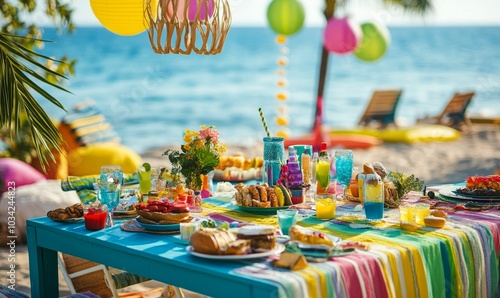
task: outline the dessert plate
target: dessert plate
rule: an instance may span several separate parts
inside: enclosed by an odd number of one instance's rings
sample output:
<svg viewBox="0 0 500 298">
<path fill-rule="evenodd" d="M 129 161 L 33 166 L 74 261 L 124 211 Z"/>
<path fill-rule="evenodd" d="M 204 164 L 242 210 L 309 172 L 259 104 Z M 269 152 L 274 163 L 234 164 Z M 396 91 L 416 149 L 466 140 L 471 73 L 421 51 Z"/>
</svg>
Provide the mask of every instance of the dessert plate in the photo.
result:
<svg viewBox="0 0 500 298">
<path fill-rule="evenodd" d="M 482 196 L 463 194 L 457 192 L 457 189 L 464 187 L 462 186 L 458 186 L 454 185 L 456 186 L 451 186 L 445 187 L 439 190 L 439 194 L 443 196 L 455 199 L 471 201 L 471 200 L 476 201 L 492 202 L 496 202 L 500 201 L 500 196 Z"/>
<path fill-rule="evenodd" d="M 268 251 L 262 252 L 243 255 L 215 255 L 205 254 L 194 251 L 194 249 L 192 246 L 188 246 L 186 249 L 191 255 L 202 258 L 220 260 L 239 260 L 259 258 L 267 257 L 281 253 L 285 249 L 284 245 L 280 244 L 279 244 L 276 249 Z"/>
<path fill-rule="evenodd" d="M 140 222 L 136 217 L 136 222 L 145 229 L 147 230 L 156 231 L 178 231 L 180 228 L 180 224 L 149 224 Z"/>
</svg>

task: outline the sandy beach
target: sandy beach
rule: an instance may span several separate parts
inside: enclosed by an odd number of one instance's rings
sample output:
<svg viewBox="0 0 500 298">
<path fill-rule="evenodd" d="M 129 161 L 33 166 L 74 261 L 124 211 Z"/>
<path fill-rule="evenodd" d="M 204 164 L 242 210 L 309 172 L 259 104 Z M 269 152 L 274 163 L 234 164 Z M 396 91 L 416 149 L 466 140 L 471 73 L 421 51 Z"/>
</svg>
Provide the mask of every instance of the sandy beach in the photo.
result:
<svg viewBox="0 0 500 298">
<path fill-rule="evenodd" d="M 398 171 L 407 174 L 412 174 L 424 181 L 428 185 L 457 182 L 463 181 L 469 175 L 491 175 L 500 167 L 500 125 L 479 125 L 475 124 L 456 141 L 440 143 L 441 142 L 413 144 L 388 143 L 366 150 L 354 150 L 355 166 L 361 166 L 366 162 L 382 162 L 389 171 Z M 16 289 L 29 294 L 30 289 L 27 246 L 18 244 L 15 249 L 16 279 Z M 167 158 L 160 155 L 168 148 L 179 148 L 175 146 L 166 146 L 147 151 L 142 154 L 144 161 L 148 161 L 153 165 L 165 165 Z M 228 146 L 228 154 L 241 153 L 249 157 L 262 155 L 262 145 L 249 147 L 233 144 Z M 6 283 L 10 262 L 8 261 L 9 251 L 4 245 L 0 250 L 0 268 L 1 284 Z M 130 291 L 153 289 L 162 285 L 155 282 L 149 282 L 133 288 Z M 60 275 L 59 283 L 61 296 L 69 294 L 65 281 Z"/>
</svg>

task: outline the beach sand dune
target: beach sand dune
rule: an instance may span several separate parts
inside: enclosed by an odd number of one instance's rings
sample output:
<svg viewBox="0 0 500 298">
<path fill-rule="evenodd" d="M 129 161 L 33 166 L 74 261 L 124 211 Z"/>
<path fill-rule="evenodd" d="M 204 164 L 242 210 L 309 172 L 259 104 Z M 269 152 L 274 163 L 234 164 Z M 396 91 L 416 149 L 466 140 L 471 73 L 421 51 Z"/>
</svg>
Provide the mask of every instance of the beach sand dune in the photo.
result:
<svg viewBox="0 0 500 298">
<path fill-rule="evenodd" d="M 382 162 L 389 171 L 399 171 L 409 175 L 412 174 L 424 181 L 427 185 L 460 182 L 470 175 L 489 175 L 494 173 L 500 165 L 500 125 L 472 125 L 468 131 L 463 133 L 461 139 L 451 142 L 422 143 L 416 144 L 387 143 L 383 145 L 366 150 L 354 150 L 355 166 L 361 167 L 364 162 Z M 16 250 L 16 289 L 26 293 L 30 292 L 28 257 L 26 245 L 17 245 Z M 176 146 L 166 146 L 147 151 L 142 154 L 144 160 L 149 162 L 153 165 L 167 165 L 167 158 L 161 155 L 168 148 L 180 148 Z M 228 154 L 241 153 L 249 157 L 262 156 L 262 146 L 257 144 L 253 147 L 234 145 L 228 146 Z M 9 266 L 13 263 L 8 261 L 9 250 L 3 246 L 0 250 L 0 271 L 1 283 L 6 283 Z M 145 290 L 161 287 L 159 283 L 153 281 L 129 288 L 128 291 Z M 69 294 L 69 290 L 61 274 L 59 279 L 61 296 Z"/>
</svg>

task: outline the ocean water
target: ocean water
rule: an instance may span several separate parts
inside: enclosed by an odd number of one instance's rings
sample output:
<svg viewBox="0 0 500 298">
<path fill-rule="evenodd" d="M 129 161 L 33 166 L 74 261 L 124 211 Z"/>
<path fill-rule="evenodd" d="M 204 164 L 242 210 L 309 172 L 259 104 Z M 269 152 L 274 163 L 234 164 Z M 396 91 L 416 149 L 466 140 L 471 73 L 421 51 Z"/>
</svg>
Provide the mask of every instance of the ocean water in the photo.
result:
<svg viewBox="0 0 500 298">
<path fill-rule="evenodd" d="M 268 28 L 241 28 L 231 28 L 222 53 L 214 56 L 186 55 L 158 55 L 153 52 L 146 33 L 130 37 L 114 35 L 103 28 L 78 28 L 72 35 L 60 35 L 53 29 L 45 29 L 44 39 L 53 40 L 41 51 L 46 55 L 58 57 L 66 55 L 77 60 L 76 75 L 69 77 L 66 86 L 73 94 L 47 89 L 69 109 L 78 102 L 90 98 L 95 101 L 122 138 L 123 143 L 140 153 L 150 148 L 181 143 L 184 129 L 198 129 L 201 124 L 217 126 L 224 142 L 250 145 L 261 141 L 265 134 L 257 108 L 262 107 L 272 134 L 279 129 L 274 120 L 282 103 L 274 99 L 278 89 L 277 60 L 282 55 L 275 41 L 275 33 Z M 470 106 L 470 114 L 491 116 L 500 114 L 500 27 L 390 27 L 391 44 L 385 56 L 378 61 L 370 63 L 361 62 L 352 55 L 330 55 L 325 92 L 325 123 L 332 127 L 345 128 L 354 127 L 365 108 L 373 91 L 377 89 L 398 88 L 404 89 L 397 111 L 399 124 L 412 125 L 418 117 L 439 113 L 455 91 L 476 90 L 476 96 Z M 287 89 L 291 97 L 285 102 L 290 120 L 289 131 L 291 136 L 299 136 L 309 131 L 313 123 L 322 40 L 322 28 L 305 28 L 297 34 L 288 38 Z M 40 102 L 52 117 L 60 119 L 65 113 L 44 100 Z"/>
</svg>

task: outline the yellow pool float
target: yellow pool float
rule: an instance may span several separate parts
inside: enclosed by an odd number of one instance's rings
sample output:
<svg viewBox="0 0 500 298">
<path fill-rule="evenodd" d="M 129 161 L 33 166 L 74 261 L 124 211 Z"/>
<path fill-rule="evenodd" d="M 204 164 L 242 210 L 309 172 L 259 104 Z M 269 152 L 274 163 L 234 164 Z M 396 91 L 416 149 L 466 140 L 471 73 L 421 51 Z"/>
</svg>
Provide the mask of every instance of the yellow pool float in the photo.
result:
<svg viewBox="0 0 500 298">
<path fill-rule="evenodd" d="M 400 142 L 405 143 L 428 142 L 441 142 L 457 140 L 460 136 L 460 132 L 452 128 L 441 125 L 415 125 L 417 126 L 402 128 L 390 128 L 381 130 L 370 128 L 340 129 L 333 129 L 329 132 L 334 135 L 351 134 L 358 134 L 376 137 L 385 142 Z"/>
</svg>

